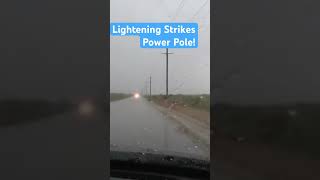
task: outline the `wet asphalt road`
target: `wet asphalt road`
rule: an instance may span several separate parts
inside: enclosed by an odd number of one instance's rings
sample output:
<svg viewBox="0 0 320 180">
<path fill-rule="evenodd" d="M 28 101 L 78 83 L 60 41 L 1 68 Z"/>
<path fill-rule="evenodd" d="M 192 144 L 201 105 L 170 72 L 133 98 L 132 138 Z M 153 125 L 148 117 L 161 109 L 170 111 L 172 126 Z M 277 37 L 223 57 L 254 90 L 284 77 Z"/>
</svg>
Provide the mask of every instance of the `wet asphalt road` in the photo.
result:
<svg viewBox="0 0 320 180">
<path fill-rule="evenodd" d="M 38 180 L 75 179 L 79 180 L 86 179 L 104 179 L 106 172 L 106 146 L 105 142 L 106 132 L 106 123 L 105 114 L 95 112 L 91 114 L 81 115 L 76 112 L 57 115 L 57 116 L 42 119 L 33 123 L 7 127 L 0 127 L 0 179 L 13 180 L 29 179 Z M 111 119 L 110 123 L 111 127 L 111 148 L 123 148 L 127 150 L 139 148 L 146 149 L 152 149 L 160 153 L 164 151 L 203 156 L 208 155 L 201 149 L 201 144 L 187 134 L 180 125 L 167 117 L 143 99 L 126 99 L 111 103 L 110 112 Z"/>
<path fill-rule="evenodd" d="M 110 135 L 111 149 L 123 149 L 127 150 L 134 149 L 140 149 L 155 152 L 163 152 L 168 153 L 173 152 L 183 156 L 188 155 L 192 155 L 204 157 L 209 157 L 209 153 L 205 151 L 203 146 L 200 142 L 187 132 L 183 126 L 167 116 L 154 107 L 155 105 L 143 98 L 129 98 L 119 101 L 111 102 L 110 109 Z"/>
</svg>

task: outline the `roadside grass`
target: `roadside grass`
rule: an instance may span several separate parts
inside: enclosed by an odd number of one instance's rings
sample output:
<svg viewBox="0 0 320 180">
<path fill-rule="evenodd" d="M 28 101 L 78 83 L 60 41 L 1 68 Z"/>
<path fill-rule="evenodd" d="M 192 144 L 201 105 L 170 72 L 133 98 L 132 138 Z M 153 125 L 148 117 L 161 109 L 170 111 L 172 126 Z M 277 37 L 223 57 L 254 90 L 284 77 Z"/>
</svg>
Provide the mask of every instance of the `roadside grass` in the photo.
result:
<svg viewBox="0 0 320 180">
<path fill-rule="evenodd" d="M 215 136 L 225 137 L 239 141 L 243 141 L 250 143 L 258 143 L 289 147 L 293 147 L 297 150 L 319 156 L 320 158 L 320 147 L 317 142 L 320 140 L 320 104 L 312 103 L 293 103 L 291 104 L 254 105 L 217 104 L 211 107 L 212 115 L 212 124 L 215 132 Z M 168 106 L 174 103 L 200 110 L 210 111 L 210 95 L 186 95 L 178 94 L 176 95 L 171 95 L 166 99 L 164 95 L 153 95 L 152 100 L 157 103 Z"/>
<path fill-rule="evenodd" d="M 154 95 L 152 96 L 152 100 L 156 102 L 162 101 L 166 101 L 169 104 L 173 104 L 173 103 L 189 107 L 207 111 L 209 112 L 210 110 L 210 95 L 208 94 L 190 95 L 179 94 L 175 95 L 169 95 L 169 96 L 166 100 L 165 95 Z"/>
<path fill-rule="evenodd" d="M 110 93 L 110 102 L 115 101 L 116 101 L 128 98 L 133 95 L 129 94 L 119 93 Z"/>
</svg>

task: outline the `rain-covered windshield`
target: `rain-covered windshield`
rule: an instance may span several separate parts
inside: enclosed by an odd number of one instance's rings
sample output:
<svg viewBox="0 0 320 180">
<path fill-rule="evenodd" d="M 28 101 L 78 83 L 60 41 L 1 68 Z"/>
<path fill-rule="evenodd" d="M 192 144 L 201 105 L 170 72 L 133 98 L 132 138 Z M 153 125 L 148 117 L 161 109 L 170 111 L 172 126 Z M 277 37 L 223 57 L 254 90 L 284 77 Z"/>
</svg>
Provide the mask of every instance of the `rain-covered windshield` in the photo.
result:
<svg viewBox="0 0 320 180">
<path fill-rule="evenodd" d="M 145 152 L 175 155 L 189 157 L 209 159 L 210 145 L 210 51 L 210 1 L 206 0 L 197 1 L 145 0 L 136 1 L 128 0 L 111 0 L 111 22 L 132 22 L 136 23 L 147 22 L 198 22 L 199 32 L 198 48 L 189 49 L 165 48 L 146 49 L 140 48 L 138 36 L 120 37 L 111 36 L 110 49 L 111 58 L 110 64 L 110 148 L 115 151 Z"/>
</svg>

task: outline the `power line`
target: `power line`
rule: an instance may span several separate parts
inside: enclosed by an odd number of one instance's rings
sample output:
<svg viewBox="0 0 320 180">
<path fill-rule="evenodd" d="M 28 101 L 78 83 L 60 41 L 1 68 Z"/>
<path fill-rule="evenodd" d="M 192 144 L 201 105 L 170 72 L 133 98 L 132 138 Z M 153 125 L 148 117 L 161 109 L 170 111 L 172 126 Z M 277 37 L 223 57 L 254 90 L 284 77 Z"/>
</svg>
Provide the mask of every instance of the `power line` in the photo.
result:
<svg viewBox="0 0 320 180">
<path fill-rule="evenodd" d="M 192 20 L 201 12 L 202 8 L 204 8 L 209 1 L 210 0 L 206 0 L 205 2 L 197 11 L 190 19 L 191 20 Z"/>
<path fill-rule="evenodd" d="M 168 48 L 166 48 L 166 53 L 162 53 L 162 54 L 166 54 L 166 97 L 168 97 L 168 55 L 173 53 L 169 53 L 168 50 Z M 175 12 L 176 12 L 174 17 L 173 18 L 174 21 L 176 19 L 183 8 L 185 6 L 186 2 L 185 0 L 181 0 Z M 196 12 L 189 21 L 190 21 L 196 17 L 207 4 L 209 1 L 210 0 L 206 0 L 202 5 Z M 184 82 L 180 84 L 175 88 L 173 89 L 173 93 L 174 92 L 181 88 L 185 84 Z M 203 18 L 205 19 L 208 15 L 209 13 L 210 15 L 210 9 Z M 150 78 L 150 96 L 151 94 L 151 76 Z M 167 10 L 168 13 L 168 7 L 167 7 L 164 2 L 163 4 Z M 169 16 L 168 16 L 169 18 L 171 17 Z"/>
<path fill-rule="evenodd" d="M 176 10 L 176 13 L 173 20 L 175 20 L 180 12 L 184 6 L 185 4 L 185 0 L 181 0 L 181 1 Z"/>
<path fill-rule="evenodd" d="M 193 21 L 194 19 L 201 11 L 207 4 L 209 1 L 210 0 L 206 0 L 202 5 L 196 12 L 188 21 Z M 206 14 L 206 15 L 201 18 L 204 20 L 206 20 L 208 16 L 209 14 L 210 16 L 210 9 L 209 9 Z M 199 24 L 199 29 L 200 31 L 203 30 L 203 26 L 204 28 L 203 24 Z"/>
<path fill-rule="evenodd" d="M 177 91 L 185 85 L 185 82 L 182 82 L 172 90 L 172 92 L 176 92 Z M 192 74 L 190 70 L 189 73 L 184 74 L 183 78 L 185 79 L 189 79 L 193 74 L 194 76 L 193 72 Z M 199 67 L 202 68 L 208 67 L 208 64 L 200 64 Z"/>
</svg>

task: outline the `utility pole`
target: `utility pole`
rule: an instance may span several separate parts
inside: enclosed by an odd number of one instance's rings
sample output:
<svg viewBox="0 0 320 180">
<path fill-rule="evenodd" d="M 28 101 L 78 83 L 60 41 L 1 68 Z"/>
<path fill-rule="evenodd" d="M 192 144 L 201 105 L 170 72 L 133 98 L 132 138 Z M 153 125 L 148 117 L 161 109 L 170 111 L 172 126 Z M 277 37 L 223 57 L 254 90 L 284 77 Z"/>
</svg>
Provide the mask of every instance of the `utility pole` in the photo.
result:
<svg viewBox="0 0 320 180">
<path fill-rule="evenodd" d="M 147 99 L 148 93 L 148 81 L 146 79 L 145 84 L 145 95 Z"/>
<path fill-rule="evenodd" d="M 162 54 L 166 54 L 166 99 L 168 96 L 168 60 L 169 54 L 173 54 L 174 53 L 169 53 L 168 50 L 168 48 L 166 48 L 166 53 L 162 53 Z"/>
<path fill-rule="evenodd" d="M 148 85 L 150 85 L 149 89 L 150 93 L 149 96 L 150 94 L 150 101 L 151 99 L 151 94 L 152 96 L 151 91 L 151 75 L 150 77 L 150 84 Z"/>
</svg>

